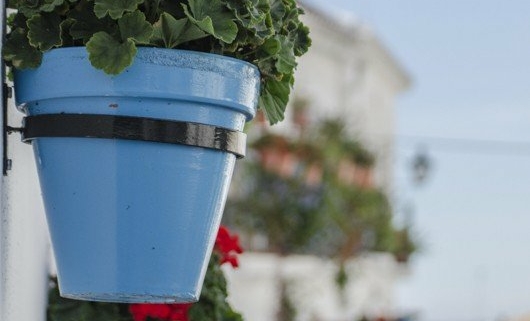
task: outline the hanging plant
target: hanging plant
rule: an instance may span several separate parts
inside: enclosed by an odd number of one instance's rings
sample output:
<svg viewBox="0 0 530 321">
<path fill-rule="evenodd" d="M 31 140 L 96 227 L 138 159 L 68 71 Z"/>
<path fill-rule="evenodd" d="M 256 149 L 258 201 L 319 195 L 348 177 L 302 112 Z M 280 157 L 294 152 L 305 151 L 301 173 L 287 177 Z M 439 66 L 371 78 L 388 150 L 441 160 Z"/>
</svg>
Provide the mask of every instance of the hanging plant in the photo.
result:
<svg viewBox="0 0 530 321">
<path fill-rule="evenodd" d="M 17 10 L 8 19 L 10 30 L 7 36 L 3 54 L 8 65 L 18 69 L 35 68 L 41 64 L 43 53 L 55 48 L 81 46 L 86 46 L 92 65 L 108 74 L 119 74 L 133 63 L 139 46 L 192 50 L 228 56 L 252 63 L 259 68 L 262 83 L 259 105 L 266 114 L 271 124 L 282 120 L 294 80 L 293 75 L 297 64 L 296 57 L 303 55 L 311 44 L 308 28 L 298 19 L 303 12 L 293 0 L 89 0 L 8 0 L 7 8 Z"/>
</svg>

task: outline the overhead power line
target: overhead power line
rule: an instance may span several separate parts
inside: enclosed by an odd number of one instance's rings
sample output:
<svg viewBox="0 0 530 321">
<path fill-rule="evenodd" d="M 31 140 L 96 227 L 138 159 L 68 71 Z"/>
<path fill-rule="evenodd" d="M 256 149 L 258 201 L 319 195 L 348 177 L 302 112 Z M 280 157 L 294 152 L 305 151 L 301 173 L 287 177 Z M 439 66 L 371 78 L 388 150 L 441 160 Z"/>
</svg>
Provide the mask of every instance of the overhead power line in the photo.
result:
<svg viewBox="0 0 530 321">
<path fill-rule="evenodd" d="M 414 148 L 423 147 L 433 151 L 439 151 L 455 153 L 472 153 L 489 154 L 502 155 L 525 156 L 530 156 L 530 142 L 526 141 L 500 140 L 484 140 L 461 138 L 452 138 L 428 136 L 400 135 L 396 135 L 396 143 L 414 144 Z"/>
</svg>

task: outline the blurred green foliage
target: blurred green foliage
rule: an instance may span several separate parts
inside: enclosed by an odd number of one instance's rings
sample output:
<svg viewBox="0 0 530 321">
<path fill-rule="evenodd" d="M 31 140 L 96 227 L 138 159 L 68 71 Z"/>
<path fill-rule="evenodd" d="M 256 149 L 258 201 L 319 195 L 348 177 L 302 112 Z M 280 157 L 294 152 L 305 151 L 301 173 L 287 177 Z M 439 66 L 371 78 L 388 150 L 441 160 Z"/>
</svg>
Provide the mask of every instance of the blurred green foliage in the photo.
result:
<svg viewBox="0 0 530 321">
<path fill-rule="evenodd" d="M 296 254 L 309 254 L 338 259 L 340 263 L 365 251 L 379 251 L 409 255 L 417 249 L 408 230 L 398 229 L 392 223 L 392 207 L 386 194 L 372 183 L 372 178 L 376 157 L 358 141 L 353 139 L 346 133 L 344 124 L 336 120 L 329 120 L 319 125 L 316 130 L 305 133 L 303 137 L 293 140 L 277 134 L 265 133 L 251 145 L 255 157 L 250 161 L 246 161 L 240 170 L 233 195 L 229 198 L 225 211 L 225 220 L 245 235 L 264 235 L 268 241 L 267 250 L 281 255 Z"/>
</svg>

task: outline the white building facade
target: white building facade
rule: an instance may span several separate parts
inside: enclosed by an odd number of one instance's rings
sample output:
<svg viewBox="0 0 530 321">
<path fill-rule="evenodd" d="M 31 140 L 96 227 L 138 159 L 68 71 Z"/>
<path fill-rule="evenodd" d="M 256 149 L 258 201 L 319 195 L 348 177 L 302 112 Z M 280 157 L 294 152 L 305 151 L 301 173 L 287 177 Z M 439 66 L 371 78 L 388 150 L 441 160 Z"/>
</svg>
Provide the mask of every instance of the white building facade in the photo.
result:
<svg viewBox="0 0 530 321">
<path fill-rule="evenodd" d="M 303 19 L 310 29 L 312 45 L 308 53 L 300 59 L 295 79 L 295 86 L 290 103 L 299 99 L 305 101 L 310 124 L 325 119 L 340 119 L 345 122 L 349 135 L 358 139 L 375 155 L 376 160 L 374 176 L 375 185 L 390 193 L 392 188 L 394 153 L 394 103 L 397 95 L 409 88 L 410 82 L 408 75 L 369 29 L 359 24 L 341 24 L 315 9 L 305 6 L 306 14 Z M 240 268 L 234 271 L 228 270 L 230 297 L 235 307 L 250 321 L 263 321 L 276 320 L 276 314 L 279 308 L 279 279 L 285 280 L 290 298 L 296 307 L 296 321 L 355 321 L 364 315 L 373 317 L 380 316 L 392 317 L 401 314 L 395 304 L 395 290 L 399 280 L 407 275 L 407 267 L 397 263 L 389 253 L 368 253 L 349 261 L 345 266 L 349 279 L 343 291 L 339 290 L 335 281 L 338 270 L 336 262 L 309 256 L 296 256 L 280 257 L 274 254 L 258 253 L 243 254 Z M 289 135 L 298 135 L 297 127 L 293 122 L 293 108 L 287 108 L 286 120 L 270 129 Z"/>
<path fill-rule="evenodd" d="M 392 184 L 393 150 L 395 125 L 394 104 L 397 96 L 409 88 L 410 84 L 409 76 L 368 27 L 357 23 L 337 23 L 336 20 L 310 7 L 304 6 L 306 13 L 302 18 L 309 27 L 312 45 L 308 53 L 300 58 L 295 78 L 295 85 L 291 101 L 300 98 L 308 102 L 309 115 L 312 122 L 329 118 L 339 118 L 345 122 L 351 135 L 359 140 L 376 155 L 376 184 L 389 192 Z M 293 127 L 289 117 L 293 110 L 288 108 L 286 120 L 277 127 L 287 131 Z"/>
</svg>

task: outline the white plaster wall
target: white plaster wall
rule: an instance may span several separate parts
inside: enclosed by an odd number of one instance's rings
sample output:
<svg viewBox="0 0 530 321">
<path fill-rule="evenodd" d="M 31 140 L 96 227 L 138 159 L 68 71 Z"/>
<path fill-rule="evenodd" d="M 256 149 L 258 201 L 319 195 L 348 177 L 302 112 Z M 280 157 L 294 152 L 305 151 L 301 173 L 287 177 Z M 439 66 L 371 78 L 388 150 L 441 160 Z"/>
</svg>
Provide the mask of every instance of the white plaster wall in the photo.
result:
<svg viewBox="0 0 530 321">
<path fill-rule="evenodd" d="M 342 25 L 314 10 L 306 10 L 306 14 L 302 19 L 309 26 L 312 45 L 309 52 L 299 60 L 292 98 L 303 97 L 309 101 L 309 114 L 312 121 L 330 118 L 339 118 L 345 121 L 350 135 L 360 139 L 376 156 L 375 183 L 390 192 L 392 183 L 393 152 L 395 125 L 394 105 L 397 95 L 409 87 L 409 79 L 401 67 L 368 28 L 362 25 Z M 279 126 L 279 130 L 289 133 L 288 128 L 292 128 L 288 113 L 287 120 Z"/>
<path fill-rule="evenodd" d="M 394 291 L 396 283 L 404 275 L 403 267 L 396 263 L 391 255 L 380 253 L 371 253 L 346 262 L 346 270 L 349 276 L 349 281 L 343 293 L 336 287 L 335 279 L 338 268 L 335 262 L 311 256 L 294 255 L 282 258 L 270 253 L 244 253 L 240 259 L 240 268 L 236 269 L 226 268 L 225 270 L 229 283 L 229 299 L 235 309 L 242 313 L 245 320 L 260 321 L 268 321 L 273 320 L 278 307 L 279 294 L 278 289 L 278 278 L 282 277 L 287 282 L 289 296 L 296 306 L 297 312 L 297 321 L 339 321 L 354 320 L 363 314 L 374 315 L 391 315 L 395 312 L 394 299 Z"/>
<path fill-rule="evenodd" d="M 244 320 L 261 321 L 268 321 L 275 320 L 275 313 L 277 310 L 277 300 L 278 296 L 277 289 L 277 278 L 279 274 L 278 258 L 272 254 L 259 254 L 247 253 L 239 257 L 240 268 L 234 269 L 226 265 L 223 268 L 227 277 L 230 296 L 229 301 L 234 304 L 235 308 L 243 314 Z"/>
<path fill-rule="evenodd" d="M 50 249 L 44 213 L 33 154 L 31 146 L 21 142 L 19 134 L 13 134 L 9 136 L 8 155 L 12 160 L 12 167 L 7 176 L 2 177 L 1 205 L 0 248 L 1 257 L 0 270 L 0 321 L 44 321 L 47 301 L 47 284 L 48 266 Z M 21 114 L 10 104 L 9 109 L 9 116 L 10 124 L 15 127 L 20 126 Z"/>
<path fill-rule="evenodd" d="M 347 32 L 338 34 L 335 29 L 314 15 L 309 13 L 302 18 L 310 28 L 310 35 L 312 39 L 312 45 L 309 52 L 300 58 L 295 77 L 295 87 L 293 93 L 294 98 L 298 96 L 308 99 L 310 103 L 310 113 L 313 121 L 326 118 L 356 114 L 356 110 L 350 105 L 348 98 L 357 91 L 357 84 L 358 72 L 355 67 L 356 55 L 356 45 L 351 34 Z"/>
</svg>

